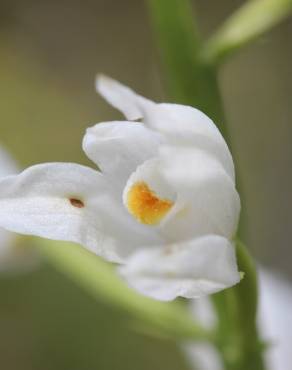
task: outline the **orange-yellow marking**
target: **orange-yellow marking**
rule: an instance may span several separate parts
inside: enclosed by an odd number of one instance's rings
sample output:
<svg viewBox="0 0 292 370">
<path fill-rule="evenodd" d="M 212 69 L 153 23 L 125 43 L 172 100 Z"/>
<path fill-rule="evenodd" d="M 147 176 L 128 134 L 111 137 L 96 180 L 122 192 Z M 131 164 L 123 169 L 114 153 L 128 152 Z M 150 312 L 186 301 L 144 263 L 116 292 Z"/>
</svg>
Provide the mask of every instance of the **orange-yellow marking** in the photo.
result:
<svg viewBox="0 0 292 370">
<path fill-rule="evenodd" d="M 127 207 L 130 213 L 137 219 L 142 223 L 150 225 L 154 225 L 158 224 L 169 211 L 173 205 L 173 202 L 167 199 L 162 199 L 158 198 L 156 194 L 150 189 L 146 183 L 142 182 L 138 182 L 132 186 L 128 192 L 127 197 Z"/>
</svg>

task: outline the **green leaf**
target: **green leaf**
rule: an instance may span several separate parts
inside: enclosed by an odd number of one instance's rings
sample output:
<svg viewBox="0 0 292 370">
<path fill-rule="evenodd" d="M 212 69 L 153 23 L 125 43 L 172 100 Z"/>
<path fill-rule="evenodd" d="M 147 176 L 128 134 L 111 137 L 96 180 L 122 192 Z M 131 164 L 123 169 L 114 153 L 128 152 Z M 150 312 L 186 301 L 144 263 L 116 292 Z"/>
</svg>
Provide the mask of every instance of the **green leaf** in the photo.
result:
<svg viewBox="0 0 292 370">
<path fill-rule="evenodd" d="M 72 280 L 95 298 L 117 308 L 125 313 L 131 321 L 136 321 L 140 326 L 145 326 L 149 329 L 167 336 L 175 338 L 191 338 L 195 340 L 213 340 L 213 334 L 201 327 L 182 304 L 176 303 L 165 303 L 148 298 L 137 293 L 133 290 L 129 288 L 117 274 L 114 266 L 107 263 L 102 260 L 94 254 L 75 244 L 38 239 L 33 244 L 47 259 L 56 269 L 65 274 Z"/>
<path fill-rule="evenodd" d="M 228 56 L 230 56 L 245 45 L 271 29 L 289 15 L 292 10 L 292 0 L 250 0 L 235 12 L 211 38 L 202 52 L 205 59 L 212 63 L 217 63 L 222 61 Z"/>
</svg>

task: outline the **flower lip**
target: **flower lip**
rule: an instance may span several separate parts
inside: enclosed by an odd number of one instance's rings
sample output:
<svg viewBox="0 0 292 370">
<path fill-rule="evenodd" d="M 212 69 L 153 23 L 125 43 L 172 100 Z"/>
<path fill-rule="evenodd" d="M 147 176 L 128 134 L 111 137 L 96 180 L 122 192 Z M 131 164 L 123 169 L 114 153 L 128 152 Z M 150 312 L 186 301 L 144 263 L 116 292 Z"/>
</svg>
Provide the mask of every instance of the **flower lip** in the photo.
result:
<svg viewBox="0 0 292 370">
<path fill-rule="evenodd" d="M 173 203 L 171 200 L 159 198 L 154 191 L 152 191 L 148 185 L 142 181 L 134 183 L 128 191 L 127 196 L 126 204 L 127 208 L 131 215 L 135 217 L 139 222 L 149 225 L 155 225 L 159 224 L 161 220 L 165 217 L 172 207 Z"/>
<path fill-rule="evenodd" d="M 128 211 L 136 220 L 145 225 L 156 226 L 163 223 L 167 218 L 176 202 L 177 196 L 176 192 L 172 188 L 170 184 L 166 181 L 161 170 L 163 165 L 159 158 L 151 158 L 136 168 L 136 171 L 132 173 L 128 180 L 123 192 L 123 202 Z"/>
</svg>

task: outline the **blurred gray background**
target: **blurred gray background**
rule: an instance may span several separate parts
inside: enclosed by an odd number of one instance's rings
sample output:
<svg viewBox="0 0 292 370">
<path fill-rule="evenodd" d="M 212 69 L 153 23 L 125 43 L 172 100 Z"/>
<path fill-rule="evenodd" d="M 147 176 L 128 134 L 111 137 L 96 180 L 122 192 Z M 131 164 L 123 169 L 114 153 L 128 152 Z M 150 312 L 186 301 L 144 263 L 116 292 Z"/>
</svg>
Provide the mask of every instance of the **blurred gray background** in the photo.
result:
<svg viewBox="0 0 292 370">
<path fill-rule="evenodd" d="M 158 59 L 144 1 L 134 0 L 86 0 L 82 1 L 54 0 L 49 1 L 39 0 L 1 0 L 0 6 L 0 140 L 12 153 L 22 167 L 45 161 L 69 161 L 90 164 L 80 148 L 85 128 L 97 122 L 121 118 L 120 114 L 109 107 L 94 91 L 94 77 L 97 72 L 103 72 L 129 85 L 147 97 L 161 101 L 165 99 L 162 83 L 163 72 Z M 292 42 L 292 23 L 291 18 L 243 50 L 223 67 L 220 80 L 235 155 L 245 195 L 245 240 L 253 253 L 261 263 L 292 279 L 291 260 L 292 168 Z M 3 370 L 94 370 L 136 370 L 187 369 L 175 345 L 167 340 L 156 340 L 127 329 L 119 313 L 90 298 L 72 283 L 44 263 L 40 271 L 20 277 L 0 276 L 0 357 Z M 193 4 L 203 36 L 207 38 L 229 14 L 244 2 L 237 0 L 195 0 Z"/>
</svg>

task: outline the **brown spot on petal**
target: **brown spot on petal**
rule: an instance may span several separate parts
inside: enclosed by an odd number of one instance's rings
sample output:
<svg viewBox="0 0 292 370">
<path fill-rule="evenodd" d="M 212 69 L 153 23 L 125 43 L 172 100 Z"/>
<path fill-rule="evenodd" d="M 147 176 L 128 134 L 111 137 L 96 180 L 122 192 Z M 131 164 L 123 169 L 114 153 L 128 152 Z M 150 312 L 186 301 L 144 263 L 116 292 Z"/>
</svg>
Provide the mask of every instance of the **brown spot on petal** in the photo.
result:
<svg viewBox="0 0 292 370">
<path fill-rule="evenodd" d="M 70 198 L 69 200 L 72 206 L 73 206 L 77 208 L 82 208 L 86 205 L 84 205 L 83 201 L 79 200 L 81 199 L 75 198 Z"/>
</svg>

